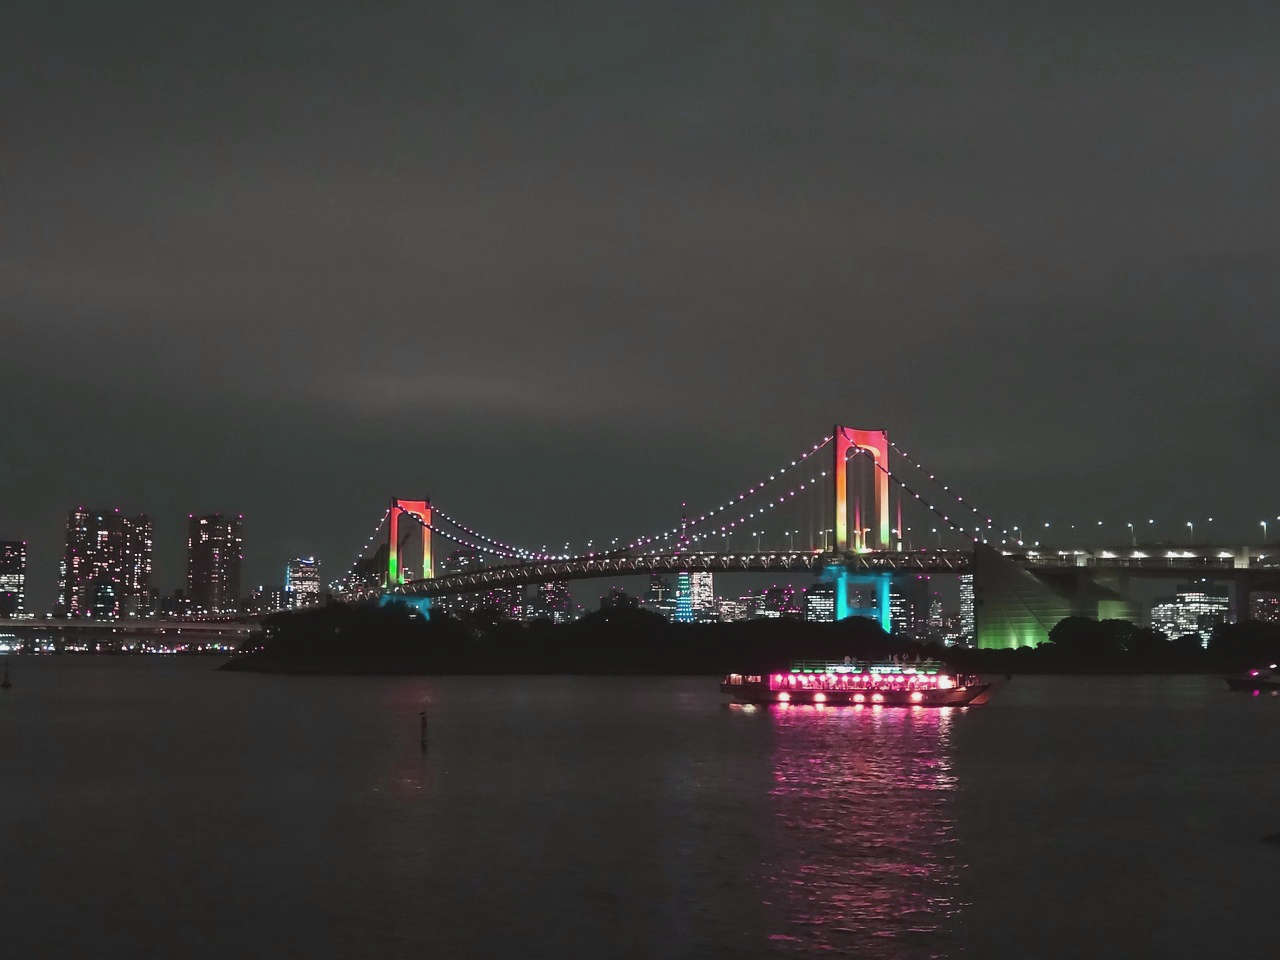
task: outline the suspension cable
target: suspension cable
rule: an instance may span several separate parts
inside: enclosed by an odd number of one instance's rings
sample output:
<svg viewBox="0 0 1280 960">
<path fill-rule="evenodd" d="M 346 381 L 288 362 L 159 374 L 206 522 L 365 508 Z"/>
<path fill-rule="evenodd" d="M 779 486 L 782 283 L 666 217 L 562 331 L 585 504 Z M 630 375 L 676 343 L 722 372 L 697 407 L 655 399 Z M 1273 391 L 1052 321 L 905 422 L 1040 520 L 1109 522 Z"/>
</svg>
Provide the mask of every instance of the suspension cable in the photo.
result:
<svg viewBox="0 0 1280 960">
<path fill-rule="evenodd" d="M 890 440 L 890 447 L 906 459 L 908 463 L 928 476 L 928 479 L 938 485 L 953 498 L 971 513 L 984 517 L 988 527 L 993 526 L 994 520 L 971 501 L 966 500 L 963 496 L 951 489 L 951 485 L 942 482 L 935 473 L 931 472 L 901 447 Z"/>
<path fill-rule="evenodd" d="M 343 578 L 332 582 L 338 584 L 345 584 L 349 586 L 361 561 L 365 559 L 366 551 L 379 535 L 390 514 L 390 508 L 386 508 L 383 512 L 373 532 L 361 547 L 352 563 Z"/>
<path fill-rule="evenodd" d="M 625 550 L 647 545 L 657 540 L 677 534 L 699 525 L 760 492 L 768 485 L 775 482 L 786 473 L 788 469 L 797 467 L 814 454 L 831 442 L 832 438 L 828 436 L 805 451 L 798 457 L 783 465 L 774 471 L 766 478 L 740 492 L 723 503 L 689 520 L 686 524 L 652 534 L 639 536 L 626 543 Z M 689 537 L 693 540 L 705 539 L 706 534 Z"/>
</svg>

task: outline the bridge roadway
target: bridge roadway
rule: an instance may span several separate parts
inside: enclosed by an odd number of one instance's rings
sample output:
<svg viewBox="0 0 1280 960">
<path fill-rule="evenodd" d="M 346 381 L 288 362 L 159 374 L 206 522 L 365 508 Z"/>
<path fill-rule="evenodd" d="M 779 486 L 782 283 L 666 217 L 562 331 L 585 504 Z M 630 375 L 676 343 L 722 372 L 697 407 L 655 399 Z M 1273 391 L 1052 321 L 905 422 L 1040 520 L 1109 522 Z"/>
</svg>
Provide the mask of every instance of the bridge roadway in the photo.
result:
<svg viewBox="0 0 1280 960">
<path fill-rule="evenodd" d="M 642 554 L 616 554 L 490 567 L 411 582 L 394 588 L 389 592 L 420 597 L 442 597 L 487 590 L 500 587 L 615 576 L 628 576 L 686 572 L 739 573 L 815 573 L 838 561 L 834 555 L 817 552 L 781 551 L 744 554 L 686 552 Z M 883 572 L 945 570 L 962 574 L 971 566 L 972 554 L 940 551 L 929 553 L 881 552 L 848 555 L 845 562 L 851 572 Z"/>
<path fill-rule="evenodd" d="M 751 553 L 685 552 L 640 554 L 607 554 L 561 560 L 495 566 L 414 581 L 393 588 L 390 592 L 414 597 L 446 597 L 504 587 L 607 577 L 694 572 L 733 573 L 817 573 L 831 566 L 842 566 L 851 574 L 924 572 L 958 574 L 973 572 L 973 551 L 936 549 L 909 551 L 874 551 L 840 554 L 817 551 L 770 551 Z M 1220 576 L 1231 578 L 1250 573 L 1280 575 L 1280 546 L 1269 555 L 1264 548 L 1252 547 L 1141 545 L 1135 547 L 1062 550 L 1044 549 L 1000 553 L 1028 569 L 1049 571 L 1072 568 L 1129 572 L 1140 576 L 1181 577 Z"/>
</svg>

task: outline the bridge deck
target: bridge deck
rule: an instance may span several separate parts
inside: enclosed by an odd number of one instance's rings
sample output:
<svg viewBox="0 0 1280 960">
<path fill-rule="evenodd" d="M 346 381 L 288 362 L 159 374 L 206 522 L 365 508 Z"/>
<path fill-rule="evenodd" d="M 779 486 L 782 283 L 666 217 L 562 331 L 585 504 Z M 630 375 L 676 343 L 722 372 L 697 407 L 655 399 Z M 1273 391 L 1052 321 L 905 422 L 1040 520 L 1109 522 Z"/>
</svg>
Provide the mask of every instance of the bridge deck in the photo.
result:
<svg viewBox="0 0 1280 960">
<path fill-rule="evenodd" d="M 504 587 L 615 576 L 629 576 L 686 572 L 742 573 L 815 573 L 832 566 L 843 566 L 850 574 L 914 572 L 962 574 L 973 570 L 973 552 L 962 550 L 924 550 L 920 551 L 875 551 L 841 554 L 814 552 L 714 553 L 704 552 L 621 554 L 496 566 L 397 585 L 391 592 L 418 597 L 444 597 Z M 1035 571 L 1077 569 L 1129 571 L 1139 575 L 1235 577 L 1254 574 L 1280 575 L 1280 556 L 1255 555 L 1247 551 L 1213 547 L 1177 550 L 1161 547 L 1118 551 L 1048 551 L 1010 555 L 1012 559 Z"/>
</svg>

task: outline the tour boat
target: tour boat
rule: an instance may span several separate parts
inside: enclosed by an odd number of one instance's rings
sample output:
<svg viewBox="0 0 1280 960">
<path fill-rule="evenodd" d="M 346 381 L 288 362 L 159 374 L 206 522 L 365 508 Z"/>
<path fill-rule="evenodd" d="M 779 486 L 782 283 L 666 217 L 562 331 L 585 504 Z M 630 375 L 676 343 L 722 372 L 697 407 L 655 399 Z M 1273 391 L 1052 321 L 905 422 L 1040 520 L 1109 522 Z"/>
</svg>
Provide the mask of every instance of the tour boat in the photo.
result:
<svg viewBox="0 0 1280 960">
<path fill-rule="evenodd" d="M 759 704 L 902 706 L 938 707 L 979 705 L 986 702 L 992 691 L 992 685 L 975 675 L 951 672 L 939 661 L 904 662 L 855 662 L 846 658 L 844 662 L 795 661 L 788 670 L 763 674 L 728 674 L 721 682 L 721 691 L 739 702 Z"/>
<path fill-rule="evenodd" d="M 1231 690 L 1250 692 L 1257 695 L 1263 691 L 1274 692 L 1280 691 L 1280 675 L 1277 671 L 1277 664 L 1271 664 L 1266 668 L 1251 669 L 1244 675 L 1225 677 L 1226 682 Z"/>
</svg>

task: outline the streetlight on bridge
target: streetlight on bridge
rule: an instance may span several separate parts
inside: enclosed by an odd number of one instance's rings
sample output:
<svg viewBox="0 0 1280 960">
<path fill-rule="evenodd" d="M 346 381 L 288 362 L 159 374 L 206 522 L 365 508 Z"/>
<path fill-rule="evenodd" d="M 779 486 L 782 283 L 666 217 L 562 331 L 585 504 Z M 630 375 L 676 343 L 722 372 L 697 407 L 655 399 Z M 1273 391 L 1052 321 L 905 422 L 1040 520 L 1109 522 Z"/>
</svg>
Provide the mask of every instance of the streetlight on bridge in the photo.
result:
<svg viewBox="0 0 1280 960">
<path fill-rule="evenodd" d="M 1189 531 L 1188 538 L 1188 543 L 1194 543 L 1194 523 L 1191 521 L 1187 521 L 1186 525 Z"/>
<path fill-rule="evenodd" d="M 1135 527 L 1133 522 L 1128 522 L 1127 525 L 1131 535 L 1131 546 L 1136 548 L 1136 534 Z"/>
<path fill-rule="evenodd" d="M 1263 543 L 1265 544 L 1267 540 L 1268 530 L 1268 525 L 1266 520 L 1260 521 L 1263 532 Z"/>
</svg>

